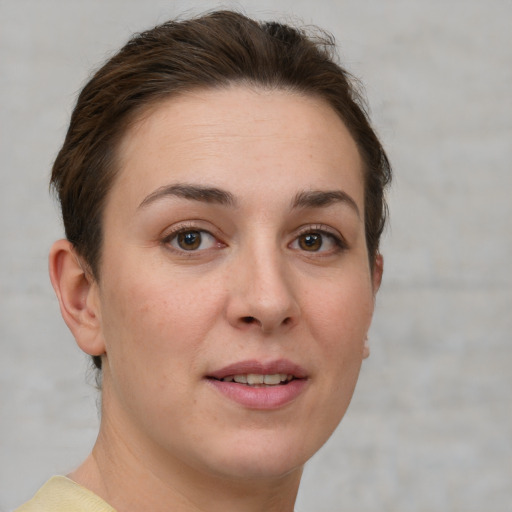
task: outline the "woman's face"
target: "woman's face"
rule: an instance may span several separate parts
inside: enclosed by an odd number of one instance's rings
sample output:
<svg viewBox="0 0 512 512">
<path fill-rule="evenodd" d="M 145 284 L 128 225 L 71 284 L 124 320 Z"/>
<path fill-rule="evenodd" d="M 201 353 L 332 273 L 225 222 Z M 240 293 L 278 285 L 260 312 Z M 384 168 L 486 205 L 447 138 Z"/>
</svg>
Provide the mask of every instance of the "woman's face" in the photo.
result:
<svg viewBox="0 0 512 512">
<path fill-rule="evenodd" d="M 103 421 L 113 426 L 117 436 L 143 457 L 218 475 L 251 478 L 278 476 L 297 469 L 327 440 L 344 414 L 353 393 L 364 352 L 364 342 L 371 319 L 380 266 L 371 275 L 365 242 L 362 164 L 355 143 L 335 112 L 321 100 L 284 92 L 235 88 L 188 93 L 160 104 L 130 128 L 120 147 L 120 170 L 106 204 L 100 280 L 93 292 L 101 324 L 98 335 L 105 348 Z"/>
</svg>

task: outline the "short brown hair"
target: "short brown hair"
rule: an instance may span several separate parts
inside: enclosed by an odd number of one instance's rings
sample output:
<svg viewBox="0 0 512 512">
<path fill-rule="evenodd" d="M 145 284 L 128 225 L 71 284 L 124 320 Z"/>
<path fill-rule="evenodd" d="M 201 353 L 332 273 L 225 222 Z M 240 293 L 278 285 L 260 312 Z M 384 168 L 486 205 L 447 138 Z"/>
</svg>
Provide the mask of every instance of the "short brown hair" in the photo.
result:
<svg viewBox="0 0 512 512">
<path fill-rule="evenodd" d="M 257 22 L 233 11 L 216 11 L 197 18 L 180 21 L 170 21 L 135 36 L 94 74 L 79 95 L 65 140 L 53 166 L 51 185 L 59 196 L 66 236 L 87 265 L 95 279 L 99 279 L 102 238 L 102 215 L 106 198 L 116 174 L 116 149 L 129 124 L 148 107 L 176 93 L 199 88 L 219 88 L 238 83 L 267 88 L 282 89 L 321 98 L 335 110 L 347 126 L 357 145 L 364 163 L 365 204 L 364 209 L 366 239 L 370 266 L 374 264 L 387 214 L 384 190 L 391 178 L 391 168 L 384 150 L 369 122 L 365 103 L 352 76 L 337 63 L 333 37 L 317 30 L 309 35 L 305 30 L 274 22 Z M 95 365 L 100 367 L 100 357 L 94 357 Z"/>
</svg>

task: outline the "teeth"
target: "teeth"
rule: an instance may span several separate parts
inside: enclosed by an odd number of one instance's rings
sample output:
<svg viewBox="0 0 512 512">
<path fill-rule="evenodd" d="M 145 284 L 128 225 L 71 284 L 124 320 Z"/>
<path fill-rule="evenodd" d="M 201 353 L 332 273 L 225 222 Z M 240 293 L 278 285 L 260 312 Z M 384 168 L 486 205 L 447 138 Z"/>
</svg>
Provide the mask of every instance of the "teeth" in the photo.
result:
<svg viewBox="0 0 512 512">
<path fill-rule="evenodd" d="M 261 375 L 255 374 L 248 374 L 247 377 L 247 384 L 252 385 L 259 385 L 264 383 L 265 376 L 260 374 Z"/>
<path fill-rule="evenodd" d="M 263 380 L 264 384 L 271 385 L 275 385 L 280 384 L 281 381 L 280 376 L 279 374 L 274 374 L 272 375 L 267 375 L 263 376 Z"/>
<path fill-rule="evenodd" d="M 234 382 L 242 384 L 246 384 L 252 386 L 274 385 L 278 385 L 283 382 L 288 382 L 293 379 L 293 375 L 280 373 L 281 374 L 269 374 L 265 375 L 259 374 L 245 374 L 228 376 L 222 379 L 225 382 Z"/>
</svg>

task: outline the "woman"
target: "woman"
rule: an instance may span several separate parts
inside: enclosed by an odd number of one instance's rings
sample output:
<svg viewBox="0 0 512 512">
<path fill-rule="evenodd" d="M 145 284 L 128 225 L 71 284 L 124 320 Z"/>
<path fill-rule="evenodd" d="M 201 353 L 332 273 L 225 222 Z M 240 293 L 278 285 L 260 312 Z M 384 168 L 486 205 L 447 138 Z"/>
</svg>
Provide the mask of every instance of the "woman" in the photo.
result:
<svg viewBox="0 0 512 512">
<path fill-rule="evenodd" d="M 383 268 L 379 246 L 386 210 L 383 192 L 392 174 L 386 157 L 346 72 L 333 62 L 331 42 L 276 23 L 258 23 L 236 13 L 224 11 L 177 23 L 170 22 L 136 36 L 96 73 L 79 96 L 66 139 L 53 167 L 52 184 L 60 198 L 67 239 L 54 243 L 50 255 L 50 275 L 65 320 L 81 349 L 92 357 L 102 381 L 102 414 L 99 436 L 91 454 L 69 477 L 54 477 L 21 510 L 152 511 L 292 511 L 304 463 L 320 448 L 338 425 L 350 402 L 363 358 L 369 356 L 366 341 Z"/>
</svg>

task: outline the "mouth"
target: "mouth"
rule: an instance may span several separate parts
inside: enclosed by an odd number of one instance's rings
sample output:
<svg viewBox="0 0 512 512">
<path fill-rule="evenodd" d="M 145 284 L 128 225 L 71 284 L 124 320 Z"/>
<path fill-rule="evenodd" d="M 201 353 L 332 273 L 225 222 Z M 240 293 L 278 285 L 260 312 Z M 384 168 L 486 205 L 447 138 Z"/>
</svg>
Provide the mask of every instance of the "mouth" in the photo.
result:
<svg viewBox="0 0 512 512">
<path fill-rule="evenodd" d="M 297 378 L 292 374 L 281 373 L 267 374 L 247 373 L 249 374 L 241 374 L 229 375 L 221 379 L 217 379 L 214 377 L 208 377 L 210 378 L 224 382 L 233 382 L 252 387 L 269 387 L 283 385 L 287 384 Z"/>
<path fill-rule="evenodd" d="M 278 409 L 294 401 L 307 389 L 309 378 L 306 370 L 287 360 L 282 359 L 266 363 L 252 360 L 235 363 L 218 370 L 214 371 L 206 376 L 207 381 L 219 392 L 231 400 L 251 409 Z"/>
<path fill-rule="evenodd" d="M 265 363 L 255 360 L 247 360 L 231 364 L 208 374 L 207 378 L 225 382 L 233 382 L 253 386 L 273 386 L 286 384 L 296 379 L 306 379 L 308 376 L 306 370 L 298 365 L 286 359 L 280 359 Z"/>
</svg>

